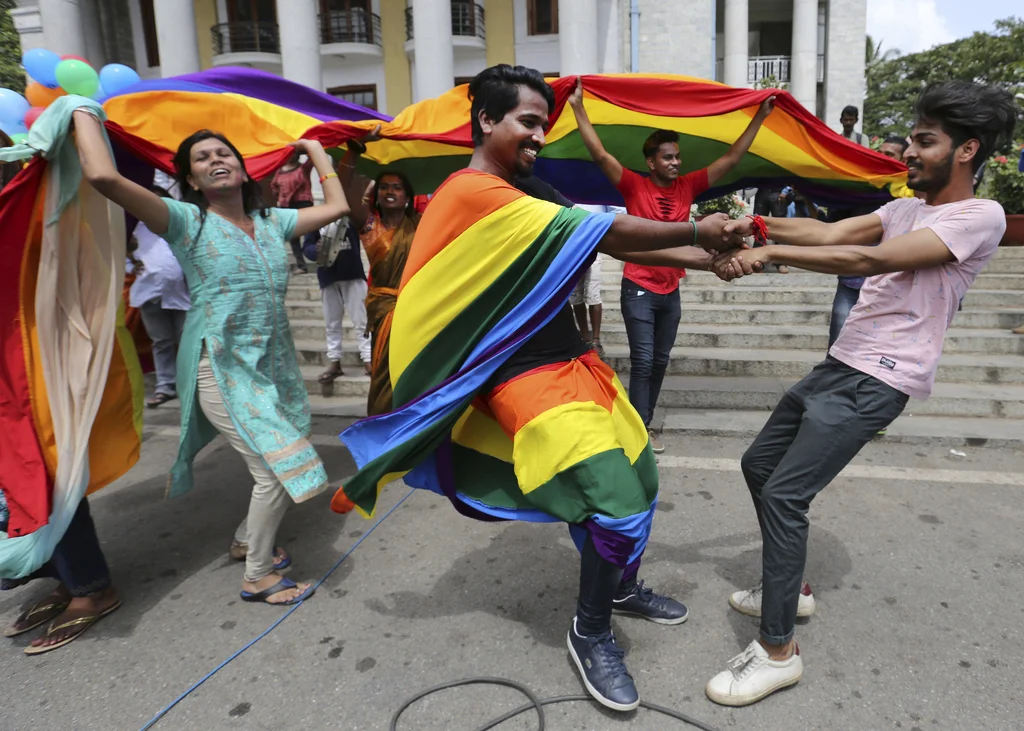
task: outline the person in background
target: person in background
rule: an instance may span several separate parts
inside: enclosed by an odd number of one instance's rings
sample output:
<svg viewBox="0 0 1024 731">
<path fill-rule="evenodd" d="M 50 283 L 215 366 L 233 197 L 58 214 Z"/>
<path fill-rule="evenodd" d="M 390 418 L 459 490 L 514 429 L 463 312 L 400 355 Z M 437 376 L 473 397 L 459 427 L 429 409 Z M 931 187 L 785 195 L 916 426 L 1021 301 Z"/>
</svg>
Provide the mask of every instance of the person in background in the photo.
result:
<svg viewBox="0 0 1024 731">
<path fill-rule="evenodd" d="M 133 236 L 136 245 L 129 257 L 135 267 L 135 279 L 131 286 L 129 297 L 130 306 L 139 309 L 147 333 L 151 341 L 156 380 L 154 395 L 146 401 L 147 407 L 154 408 L 177 398 L 176 375 L 176 356 L 187 313 L 191 303 L 183 272 L 165 240 L 150 231 L 144 222 L 138 221 Z M 162 197 L 171 197 L 166 190 L 153 186 L 153 192 Z"/>
<path fill-rule="evenodd" d="M 300 163 L 300 154 L 296 151 L 286 163 L 274 173 L 271 183 L 271 190 L 276 202 L 277 207 L 299 209 L 313 206 L 312 186 L 310 177 L 314 162 L 308 158 L 304 163 Z M 295 268 L 298 273 L 308 273 L 298 237 L 289 241 L 295 258 Z"/>
<path fill-rule="evenodd" d="M 707 167 L 682 175 L 678 132 L 659 130 L 647 137 L 642 150 L 650 175 L 645 177 L 625 167 L 605 149 L 584 108 L 582 78 L 568 101 L 574 113 L 581 137 L 591 157 L 605 175 L 624 197 L 628 214 L 660 222 L 687 222 L 694 200 L 729 173 L 749 150 L 761 126 L 773 110 L 775 97 L 769 97 L 762 103 L 745 130 L 725 154 Z M 624 267 L 621 288 L 621 303 L 630 351 L 629 399 L 648 427 L 649 438 L 656 454 L 666 451 L 651 426 L 681 316 L 679 285 L 686 270 L 668 267 L 652 267 L 628 262 Z"/>
<path fill-rule="evenodd" d="M 389 361 L 390 354 L 389 341 L 391 322 L 406 261 L 420 217 L 414 203 L 416 197 L 409 179 L 401 172 L 385 170 L 360 193 L 354 188 L 358 186 L 355 171 L 357 158 L 366 151 L 366 143 L 379 140 L 380 125 L 362 138 L 348 141 L 346 152 L 338 166 L 341 180 L 351 203 L 350 224 L 358 233 L 370 264 L 370 285 L 366 301 L 367 332 L 371 339 L 370 386 L 367 411 L 370 416 L 386 413 L 392 410 L 392 394 Z"/>
<path fill-rule="evenodd" d="M 602 256 L 598 253 L 593 264 L 582 276 L 570 296 L 569 303 L 573 309 L 575 319 L 581 334 L 589 347 L 596 351 L 601 360 L 605 360 L 605 351 L 601 341 L 601 329 L 603 316 L 602 281 Z M 594 212 L 608 212 L 610 207 L 581 205 L 577 207 Z M 590 323 L 588 327 L 588 314 Z"/>
<path fill-rule="evenodd" d="M 361 254 L 358 234 L 346 218 L 331 223 L 317 231 L 307 234 L 303 241 L 303 253 L 308 260 L 316 261 L 326 332 L 328 367 L 319 377 L 320 384 L 329 384 L 342 375 L 343 316 L 347 309 L 359 341 L 359 351 L 366 375 L 370 373 L 371 343 L 366 334 L 367 319 L 366 308 L 367 284 Z"/>
<path fill-rule="evenodd" d="M 857 107 L 852 105 L 848 105 L 841 112 L 840 122 L 842 129 L 842 134 L 845 138 L 857 143 L 865 147 L 870 146 L 868 137 L 862 133 L 855 131 L 855 127 L 859 120 L 859 111 Z"/>
</svg>

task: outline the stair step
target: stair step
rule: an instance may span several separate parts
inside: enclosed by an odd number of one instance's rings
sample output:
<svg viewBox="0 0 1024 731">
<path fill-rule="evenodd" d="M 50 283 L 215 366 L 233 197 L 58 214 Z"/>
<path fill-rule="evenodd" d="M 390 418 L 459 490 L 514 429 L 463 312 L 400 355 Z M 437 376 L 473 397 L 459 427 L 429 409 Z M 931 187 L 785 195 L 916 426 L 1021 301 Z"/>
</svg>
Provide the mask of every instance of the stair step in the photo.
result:
<svg viewBox="0 0 1024 731">
<path fill-rule="evenodd" d="M 939 445 L 952 447 L 990 447 L 1021 448 L 1024 444 L 1024 419 L 982 419 L 961 417 L 919 416 L 912 412 L 913 402 L 906 409 L 911 413 L 902 415 L 890 426 L 885 436 L 875 438 L 884 442 Z M 663 431 L 708 436 L 754 438 L 764 425 L 769 415 L 768 411 L 713 411 L 682 409 L 667 409 L 664 414 Z M 1020 482 L 1024 486 L 1024 475 Z"/>
<path fill-rule="evenodd" d="M 670 376 L 664 380 L 658 404 L 665 408 L 704 410 L 770 411 L 774 408 L 785 391 L 796 383 L 796 379 L 756 377 Z M 930 398 L 926 401 L 912 400 L 906 410 L 907 414 L 941 416 L 1024 419 L 1024 385 L 937 383 Z M 628 376 L 622 379 L 628 385 Z"/>
</svg>

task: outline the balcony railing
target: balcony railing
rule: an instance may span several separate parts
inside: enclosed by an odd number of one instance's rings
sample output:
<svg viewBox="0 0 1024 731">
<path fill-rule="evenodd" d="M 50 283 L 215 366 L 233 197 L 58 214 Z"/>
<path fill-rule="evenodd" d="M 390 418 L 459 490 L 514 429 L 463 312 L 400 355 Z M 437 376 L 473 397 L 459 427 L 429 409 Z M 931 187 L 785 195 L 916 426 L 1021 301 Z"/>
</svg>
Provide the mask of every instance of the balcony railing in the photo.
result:
<svg viewBox="0 0 1024 731">
<path fill-rule="evenodd" d="M 341 10 L 324 13 L 319 16 L 320 30 L 320 39 L 322 44 L 349 43 L 369 44 L 378 46 L 382 46 L 380 16 L 374 13 L 368 12 L 362 8 L 354 8 L 346 11 Z"/>
<path fill-rule="evenodd" d="M 280 44 L 278 24 L 270 22 L 248 21 L 215 24 L 211 29 L 214 51 L 215 55 L 234 53 L 257 53 L 280 54 Z"/>
<path fill-rule="evenodd" d="M 771 56 L 769 57 L 749 57 L 748 62 L 747 84 L 752 86 L 760 81 L 773 77 L 775 82 L 788 84 L 791 80 L 790 75 L 791 56 Z M 824 55 L 817 55 L 816 81 L 821 84 L 824 80 Z M 724 61 L 718 60 L 715 66 L 715 80 L 724 82 Z"/>
<path fill-rule="evenodd" d="M 451 4 L 452 24 L 452 35 L 456 37 L 475 37 L 481 40 L 485 39 L 484 9 L 482 5 L 464 0 L 452 0 Z M 408 7 L 406 11 L 406 30 L 407 40 L 412 40 L 414 35 L 412 7 Z"/>
</svg>

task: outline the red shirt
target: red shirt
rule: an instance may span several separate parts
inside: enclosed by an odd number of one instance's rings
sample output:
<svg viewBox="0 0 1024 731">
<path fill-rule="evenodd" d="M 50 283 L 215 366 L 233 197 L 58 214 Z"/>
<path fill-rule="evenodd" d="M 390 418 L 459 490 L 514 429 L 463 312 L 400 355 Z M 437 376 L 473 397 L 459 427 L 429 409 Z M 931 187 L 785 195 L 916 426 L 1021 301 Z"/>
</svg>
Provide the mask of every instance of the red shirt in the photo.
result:
<svg viewBox="0 0 1024 731">
<path fill-rule="evenodd" d="M 308 160 L 290 171 L 279 169 L 274 174 L 271 185 L 272 193 L 277 197 L 276 206 L 281 207 L 288 207 L 297 202 L 313 202 L 310 174 L 313 168 L 312 160 Z"/>
<path fill-rule="evenodd" d="M 677 178 L 671 186 L 663 188 L 657 186 L 648 178 L 624 168 L 622 177 L 616 189 L 624 196 L 627 214 L 651 220 L 669 222 L 684 222 L 689 220 L 691 206 L 696 198 L 709 188 L 707 169 L 701 169 Z M 686 270 L 669 267 L 652 267 L 627 263 L 624 268 L 623 277 L 645 289 L 656 294 L 669 294 L 677 289 Z"/>
</svg>

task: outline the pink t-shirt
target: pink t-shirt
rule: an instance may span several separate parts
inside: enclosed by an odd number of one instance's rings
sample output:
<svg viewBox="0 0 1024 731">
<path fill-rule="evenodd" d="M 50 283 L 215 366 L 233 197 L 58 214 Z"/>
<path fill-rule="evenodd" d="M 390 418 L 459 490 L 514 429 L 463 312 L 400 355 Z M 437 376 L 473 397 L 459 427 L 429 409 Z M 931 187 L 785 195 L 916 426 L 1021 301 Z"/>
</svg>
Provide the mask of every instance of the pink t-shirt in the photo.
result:
<svg viewBox="0 0 1024 731">
<path fill-rule="evenodd" d="M 1005 216 L 1001 206 L 992 200 L 974 199 L 930 207 L 921 199 L 897 199 L 877 211 L 884 228 L 883 241 L 923 228 L 930 228 L 947 246 L 956 260 L 933 268 L 876 275 L 867 279 L 839 337 L 829 352 L 836 359 L 879 380 L 912 397 L 926 399 L 932 390 L 945 335 L 958 309 L 959 302 L 996 250 L 1005 230 Z"/>
</svg>

